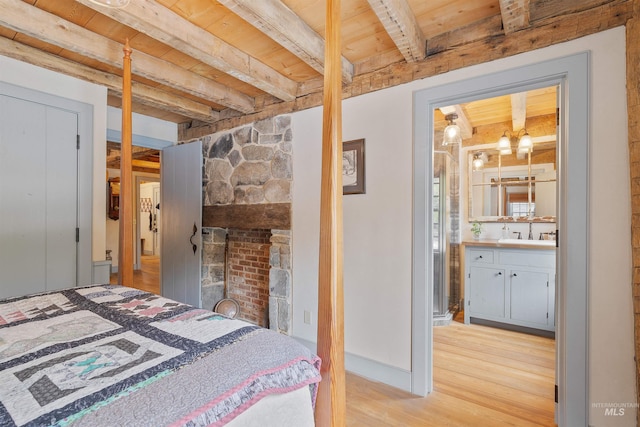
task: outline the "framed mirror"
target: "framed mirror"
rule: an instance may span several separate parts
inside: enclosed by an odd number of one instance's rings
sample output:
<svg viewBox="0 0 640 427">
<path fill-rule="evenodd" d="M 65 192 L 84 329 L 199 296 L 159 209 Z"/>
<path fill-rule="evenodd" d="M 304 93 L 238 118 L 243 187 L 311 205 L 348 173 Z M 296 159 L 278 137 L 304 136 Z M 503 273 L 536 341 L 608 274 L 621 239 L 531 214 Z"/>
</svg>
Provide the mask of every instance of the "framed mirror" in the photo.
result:
<svg viewBox="0 0 640 427">
<path fill-rule="evenodd" d="M 511 154 L 502 154 L 494 148 L 469 150 L 467 162 L 469 182 L 469 220 L 485 222 L 510 220 L 515 221 L 521 220 L 551 222 L 555 221 L 556 211 L 556 140 L 548 141 L 537 140 L 532 152 L 518 154 L 515 148 Z"/>
<path fill-rule="evenodd" d="M 462 142 L 459 146 L 460 176 L 465 184 L 467 218 L 468 222 L 503 222 L 508 221 L 555 222 L 556 217 L 557 145 L 557 86 L 549 86 L 470 102 L 445 108 L 456 109 L 456 124 L 461 128 Z M 444 130 L 446 111 L 441 108 L 443 116 L 440 125 Z"/>
</svg>

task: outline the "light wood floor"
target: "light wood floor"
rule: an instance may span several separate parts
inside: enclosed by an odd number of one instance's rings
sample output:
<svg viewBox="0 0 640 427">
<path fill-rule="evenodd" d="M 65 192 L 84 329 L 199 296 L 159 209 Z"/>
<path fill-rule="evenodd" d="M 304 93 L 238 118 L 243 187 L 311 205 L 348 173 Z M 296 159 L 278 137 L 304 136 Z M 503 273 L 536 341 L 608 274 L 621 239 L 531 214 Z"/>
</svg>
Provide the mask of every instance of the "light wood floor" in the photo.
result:
<svg viewBox="0 0 640 427">
<path fill-rule="evenodd" d="M 454 322 L 449 326 L 434 327 L 434 391 L 424 399 L 383 384 L 369 381 L 352 374 L 347 373 L 347 426 L 483 426 L 554 426 L 554 407 L 555 345 L 553 339 L 534 336 L 477 325 L 465 325 L 459 322 Z"/>
<path fill-rule="evenodd" d="M 134 270 L 133 277 L 133 287 L 148 292 L 159 294 L 160 292 L 159 256 L 143 255 L 141 258 L 141 270 Z M 110 277 L 110 284 L 118 284 L 118 273 L 113 273 Z"/>
<path fill-rule="evenodd" d="M 384 384 L 368 380 L 351 373 L 347 373 L 347 426 L 360 427 L 415 426 L 423 427 L 464 426 L 554 426 L 554 404 L 555 344 L 553 339 L 540 337 L 478 325 L 465 325 L 458 320 L 447 326 L 434 327 L 434 391 L 423 399 Z M 134 272 L 134 287 L 159 294 L 159 258 L 152 256 L 143 256 L 141 270 Z M 110 283 L 117 283 L 117 275 L 112 275 Z"/>
</svg>

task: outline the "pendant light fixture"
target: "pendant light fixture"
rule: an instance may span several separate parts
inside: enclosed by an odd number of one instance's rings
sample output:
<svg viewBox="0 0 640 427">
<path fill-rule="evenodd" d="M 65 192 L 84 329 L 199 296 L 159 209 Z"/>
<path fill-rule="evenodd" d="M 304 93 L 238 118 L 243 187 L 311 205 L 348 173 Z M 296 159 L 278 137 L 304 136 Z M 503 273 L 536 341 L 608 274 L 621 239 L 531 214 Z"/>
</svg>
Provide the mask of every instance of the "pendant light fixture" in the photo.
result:
<svg viewBox="0 0 640 427">
<path fill-rule="evenodd" d="M 454 113 L 445 116 L 445 118 L 449 123 L 444 130 L 443 137 L 442 145 L 445 146 L 453 144 L 461 144 L 462 142 L 461 131 L 458 125 L 455 124 L 454 120 L 458 118 L 458 115 Z"/>
<path fill-rule="evenodd" d="M 121 8 L 125 7 L 129 4 L 130 0 L 90 0 L 92 3 L 106 7 L 113 8 Z"/>
</svg>

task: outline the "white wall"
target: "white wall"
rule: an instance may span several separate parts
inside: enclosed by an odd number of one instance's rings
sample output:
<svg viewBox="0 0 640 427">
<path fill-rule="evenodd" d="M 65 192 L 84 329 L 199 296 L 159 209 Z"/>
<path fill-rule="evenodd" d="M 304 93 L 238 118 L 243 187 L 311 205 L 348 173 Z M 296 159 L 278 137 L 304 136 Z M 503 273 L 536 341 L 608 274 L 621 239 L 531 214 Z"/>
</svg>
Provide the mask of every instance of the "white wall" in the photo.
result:
<svg viewBox="0 0 640 427">
<path fill-rule="evenodd" d="M 345 349 L 348 354 L 347 369 L 368 373 L 373 377 L 391 383 L 403 383 L 384 375 L 402 376 L 411 369 L 411 306 L 412 118 L 412 96 L 414 91 L 479 75 L 591 50 L 590 160 L 589 167 L 590 179 L 589 240 L 589 383 L 590 403 L 636 403 L 633 322 L 631 281 L 629 157 L 627 143 L 625 72 L 625 29 L 621 27 L 612 30 L 536 51 L 475 66 L 346 100 L 343 104 L 343 140 L 365 138 L 367 194 L 344 196 L 344 229 Z M 316 341 L 320 167 L 322 110 L 316 108 L 296 113 L 292 117 L 294 132 L 293 249 L 293 335 L 305 341 Z M 590 424 L 596 426 L 635 425 L 635 409 L 627 408 L 624 417 L 604 417 L 604 408 L 591 407 Z M 311 325 L 304 324 L 304 310 L 313 312 Z"/>
<path fill-rule="evenodd" d="M 132 113 L 132 145 L 151 148 L 161 149 L 175 144 L 177 140 L 177 124 L 156 118 L 135 113 Z M 121 142 L 122 116 L 122 109 L 109 106 L 107 109 L 107 130 L 110 141 Z"/>
<path fill-rule="evenodd" d="M 92 105 L 93 109 L 93 141 L 89 141 L 93 150 L 93 196 L 92 209 L 93 213 L 92 228 L 92 260 L 101 260 L 105 259 L 105 227 L 106 209 L 105 180 L 106 172 L 106 143 L 107 89 L 103 87 L 9 58 L 0 55 L 0 80 L 5 82 Z"/>
</svg>

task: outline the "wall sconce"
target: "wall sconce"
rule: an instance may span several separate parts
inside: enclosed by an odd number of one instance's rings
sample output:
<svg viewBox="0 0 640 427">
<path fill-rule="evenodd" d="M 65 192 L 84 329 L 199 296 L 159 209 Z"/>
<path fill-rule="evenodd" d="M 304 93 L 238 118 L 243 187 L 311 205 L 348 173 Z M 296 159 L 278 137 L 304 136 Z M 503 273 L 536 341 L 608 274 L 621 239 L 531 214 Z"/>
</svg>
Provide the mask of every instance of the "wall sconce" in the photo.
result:
<svg viewBox="0 0 640 427">
<path fill-rule="evenodd" d="M 476 171 L 481 170 L 485 167 L 483 166 L 489 161 L 488 156 L 486 152 L 481 151 L 473 154 L 472 166 L 472 170 Z"/>
<path fill-rule="evenodd" d="M 452 144 L 458 144 L 462 143 L 461 131 L 458 125 L 455 124 L 454 120 L 458 118 L 458 115 L 454 113 L 445 116 L 445 119 L 450 122 L 444 130 L 443 140 L 442 145 L 445 146 Z"/>
<path fill-rule="evenodd" d="M 530 152 L 533 151 L 533 143 L 532 139 L 529 134 L 525 131 L 524 135 L 520 138 L 520 139 L 518 143 L 518 153 L 525 154 Z"/>
<path fill-rule="evenodd" d="M 130 0 L 89 0 L 93 3 L 102 6 L 112 8 L 121 8 L 125 7 L 129 4 Z"/>
<path fill-rule="evenodd" d="M 504 131 L 503 136 L 499 140 L 496 146 L 501 155 L 507 155 L 512 154 L 512 143 L 518 142 L 517 147 L 517 151 L 519 154 L 528 153 L 533 151 L 533 140 L 524 128 L 515 134 L 508 130 Z M 520 135 L 523 132 L 525 133 L 520 138 Z M 510 136 L 506 136 L 508 132 Z"/>
<path fill-rule="evenodd" d="M 472 163 L 472 170 L 475 171 L 483 170 L 485 162 L 489 160 L 485 152 L 479 152 L 478 153 L 474 153 Z"/>
</svg>

